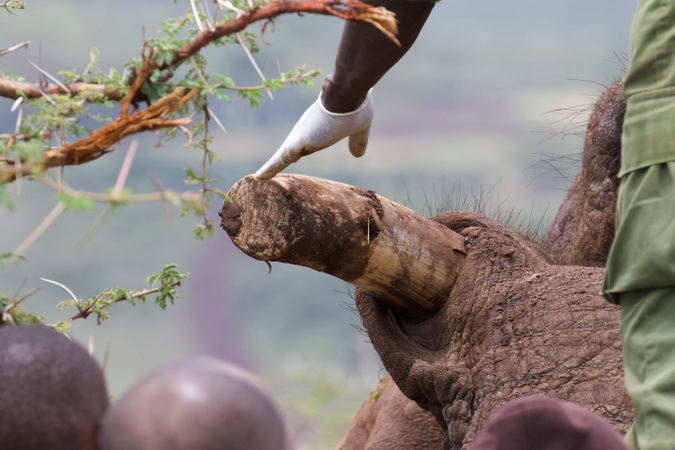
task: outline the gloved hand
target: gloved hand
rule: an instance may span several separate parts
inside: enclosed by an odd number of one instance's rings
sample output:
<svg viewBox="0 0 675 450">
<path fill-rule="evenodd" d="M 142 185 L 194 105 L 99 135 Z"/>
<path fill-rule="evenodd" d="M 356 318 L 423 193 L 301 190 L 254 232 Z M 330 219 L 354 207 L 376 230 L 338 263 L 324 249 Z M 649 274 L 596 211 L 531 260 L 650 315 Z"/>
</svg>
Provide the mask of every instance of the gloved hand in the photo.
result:
<svg viewBox="0 0 675 450">
<path fill-rule="evenodd" d="M 268 180 L 272 178 L 279 172 L 302 157 L 331 146 L 344 138 L 349 137 L 349 149 L 354 157 L 362 157 L 365 153 L 372 121 L 374 107 L 371 92 L 368 92 L 366 99 L 356 110 L 348 113 L 333 113 L 326 110 L 321 101 L 321 94 L 317 101 L 308 108 L 293 129 L 282 145 L 267 163 L 255 173 L 255 178 L 261 180 Z"/>
</svg>

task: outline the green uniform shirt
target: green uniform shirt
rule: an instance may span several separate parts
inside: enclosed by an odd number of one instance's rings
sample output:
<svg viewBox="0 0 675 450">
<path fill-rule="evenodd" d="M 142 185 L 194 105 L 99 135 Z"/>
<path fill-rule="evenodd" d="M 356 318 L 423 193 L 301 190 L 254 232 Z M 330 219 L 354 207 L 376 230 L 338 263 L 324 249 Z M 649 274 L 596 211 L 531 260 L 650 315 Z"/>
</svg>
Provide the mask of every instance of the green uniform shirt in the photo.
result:
<svg viewBox="0 0 675 450">
<path fill-rule="evenodd" d="M 621 184 L 617 206 L 615 239 L 608 258 L 603 294 L 611 302 L 618 303 L 617 293 L 644 289 L 675 286 L 675 0 L 640 0 L 631 30 L 631 61 L 624 85 L 627 107 L 622 138 Z"/>
</svg>

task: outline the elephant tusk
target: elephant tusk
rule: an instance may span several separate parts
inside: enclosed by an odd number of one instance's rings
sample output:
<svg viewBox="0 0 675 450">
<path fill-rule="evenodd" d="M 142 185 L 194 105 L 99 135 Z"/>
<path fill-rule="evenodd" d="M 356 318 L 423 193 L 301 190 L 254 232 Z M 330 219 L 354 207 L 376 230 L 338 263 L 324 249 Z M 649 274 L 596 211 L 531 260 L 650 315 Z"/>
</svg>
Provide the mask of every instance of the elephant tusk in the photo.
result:
<svg viewBox="0 0 675 450">
<path fill-rule="evenodd" d="M 223 228 L 227 231 L 235 245 L 248 255 L 259 260 L 285 262 L 308 267 L 333 275 L 370 293 L 411 319 L 423 319 L 438 311 L 446 301 L 463 264 L 466 254 L 463 237 L 442 225 L 407 208 L 363 189 L 332 181 L 300 175 L 279 175 L 268 181 L 257 181 L 251 175 L 242 179 L 227 193 L 233 201 L 224 203 L 221 215 Z"/>
</svg>

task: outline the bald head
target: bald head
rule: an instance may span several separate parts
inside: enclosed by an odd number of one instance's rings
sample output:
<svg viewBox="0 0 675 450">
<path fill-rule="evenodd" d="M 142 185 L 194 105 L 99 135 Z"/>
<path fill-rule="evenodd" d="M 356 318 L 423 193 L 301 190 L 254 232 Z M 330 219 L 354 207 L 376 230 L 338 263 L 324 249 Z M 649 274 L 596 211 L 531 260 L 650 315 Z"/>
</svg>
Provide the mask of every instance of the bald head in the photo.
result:
<svg viewBox="0 0 675 450">
<path fill-rule="evenodd" d="M 0 327 L 0 417 L 0 449 L 45 450 L 66 450 L 95 449 L 97 427 L 108 404 L 108 397 L 103 376 L 97 364 L 82 347 L 60 334 L 42 325 L 28 325 Z"/>
<path fill-rule="evenodd" d="M 291 450 L 283 418 L 271 397 L 255 377 L 241 369 L 221 361 L 209 358 L 199 358 L 172 366 L 153 375 L 141 382 L 124 395 L 120 401 L 112 407 L 104 419 L 99 440 L 101 450 L 222 450 Z"/>
</svg>

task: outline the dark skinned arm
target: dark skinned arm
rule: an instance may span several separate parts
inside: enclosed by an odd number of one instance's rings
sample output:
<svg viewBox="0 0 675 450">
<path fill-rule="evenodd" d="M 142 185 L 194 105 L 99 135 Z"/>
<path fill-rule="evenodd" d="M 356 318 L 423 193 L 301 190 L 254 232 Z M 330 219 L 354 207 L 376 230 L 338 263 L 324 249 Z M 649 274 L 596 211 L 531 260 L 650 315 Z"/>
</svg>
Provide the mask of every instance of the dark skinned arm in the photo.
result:
<svg viewBox="0 0 675 450">
<path fill-rule="evenodd" d="M 353 111 L 365 100 L 367 93 L 382 77 L 386 72 L 398 62 L 412 46 L 435 4 L 429 1 L 389 0 L 366 0 L 363 2 L 375 6 L 382 6 L 396 15 L 399 31 L 397 37 L 402 46 L 398 46 L 377 29 L 368 23 L 357 21 L 348 21 L 344 26 L 334 69 L 326 79 L 323 85 L 322 103 L 330 112 L 343 113 Z"/>
<path fill-rule="evenodd" d="M 372 121 L 374 106 L 369 91 L 390 68 L 394 66 L 413 44 L 435 4 L 427 1 L 391 0 L 365 0 L 368 4 L 384 7 L 397 15 L 400 47 L 372 25 L 364 22 L 347 22 L 344 27 L 334 70 L 325 80 L 320 98 L 307 109 L 278 150 L 254 175 L 259 180 L 268 180 L 291 164 L 306 156 L 330 146 L 348 137 L 348 147 L 353 156 L 360 157 L 365 154 Z"/>
</svg>

